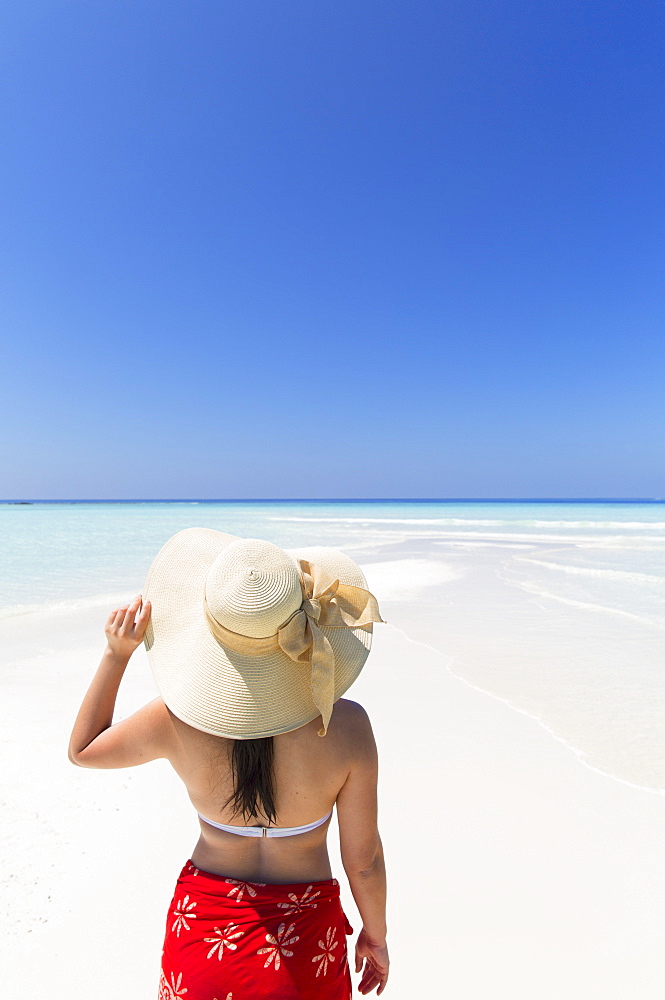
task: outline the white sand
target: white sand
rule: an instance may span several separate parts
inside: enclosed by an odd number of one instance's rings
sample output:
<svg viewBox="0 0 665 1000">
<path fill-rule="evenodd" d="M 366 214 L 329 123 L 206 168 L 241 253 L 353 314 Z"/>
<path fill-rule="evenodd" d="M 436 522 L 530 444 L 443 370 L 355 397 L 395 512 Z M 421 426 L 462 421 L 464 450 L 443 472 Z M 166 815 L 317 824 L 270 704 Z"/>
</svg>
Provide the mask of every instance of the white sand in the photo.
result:
<svg viewBox="0 0 665 1000">
<path fill-rule="evenodd" d="M 533 720 L 452 676 L 442 653 L 412 639 L 425 634 L 408 603 L 428 571 L 444 602 L 455 573 L 437 553 L 429 569 L 413 558 L 365 567 L 370 586 L 383 596 L 380 609 L 391 624 L 375 626 L 374 647 L 366 668 L 349 695 L 364 703 L 372 716 L 381 754 L 381 827 L 389 867 L 389 922 L 393 969 L 386 996 L 399 1000 L 427 998 L 538 1000 L 661 1000 L 665 992 L 665 859 L 665 798 L 591 771 Z M 4 922 L 0 946 L 4 996 L 38 1000 L 151 1000 L 155 995 L 165 915 L 177 874 L 196 842 L 198 825 L 181 783 L 163 761 L 124 771 L 89 771 L 69 765 L 65 751 L 73 718 L 102 651 L 106 609 L 28 615 L 0 624 L 3 814 L 2 843 Z M 134 655 L 120 693 L 118 711 L 123 717 L 156 694 L 143 648 Z M 331 829 L 332 864 L 343 886 L 345 908 L 356 932 L 360 922 L 348 892 Z"/>
</svg>

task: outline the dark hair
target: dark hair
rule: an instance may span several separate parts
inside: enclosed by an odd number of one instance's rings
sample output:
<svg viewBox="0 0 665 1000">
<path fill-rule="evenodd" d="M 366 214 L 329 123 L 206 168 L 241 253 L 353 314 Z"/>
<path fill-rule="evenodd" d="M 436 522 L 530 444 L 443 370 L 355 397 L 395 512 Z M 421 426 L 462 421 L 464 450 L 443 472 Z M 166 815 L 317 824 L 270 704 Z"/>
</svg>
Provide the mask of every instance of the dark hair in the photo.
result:
<svg viewBox="0 0 665 1000">
<path fill-rule="evenodd" d="M 273 737 L 235 740 L 230 754 L 234 792 L 229 797 L 225 805 L 234 804 L 234 815 L 240 811 L 245 819 L 255 816 L 263 815 L 270 824 L 276 822 L 276 811 L 274 801 L 274 756 Z"/>
</svg>

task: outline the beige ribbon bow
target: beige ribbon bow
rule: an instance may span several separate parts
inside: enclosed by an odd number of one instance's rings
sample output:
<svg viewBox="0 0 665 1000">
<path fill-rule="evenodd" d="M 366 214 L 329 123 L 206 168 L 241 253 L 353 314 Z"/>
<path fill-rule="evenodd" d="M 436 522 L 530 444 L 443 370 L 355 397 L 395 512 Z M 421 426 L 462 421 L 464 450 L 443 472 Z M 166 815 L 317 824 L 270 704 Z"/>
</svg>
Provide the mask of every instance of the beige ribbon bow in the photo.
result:
<svg viewBox="0 0 665 1000">
<path fill-rule="evenodd" d="M 238 652 L 258 655 L 280 649 L 296 663 L 311 663 L 311 686 L 312 698 L 322 717 L 323 726 L 317 735 L 322 736 L 326 734 L 332 711 L 335 686 L 335 659 L 333 647 L 321 628 L 357 628 L 376 622 L 386 623 L 380 614 L 376 598 L 368 590 L 342 583 L 328 572 L 304 559 L 298 559 L 304 600 L 300 607 L 288 618 L 275 635 L 263 638 L 248 637 L 227 629 L 214 618 L 209 608 L 204 593 L 204 608 L 209 627 L 218 640 Z"/>
</svg>

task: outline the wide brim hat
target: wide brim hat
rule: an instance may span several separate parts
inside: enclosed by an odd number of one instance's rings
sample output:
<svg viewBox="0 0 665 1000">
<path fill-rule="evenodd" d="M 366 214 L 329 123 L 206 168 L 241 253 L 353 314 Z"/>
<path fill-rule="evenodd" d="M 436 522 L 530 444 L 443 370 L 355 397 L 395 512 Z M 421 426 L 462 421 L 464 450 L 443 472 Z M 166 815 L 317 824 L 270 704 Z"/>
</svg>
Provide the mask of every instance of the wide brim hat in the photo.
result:
<svg viewBox="0 0 665 1000">
<path fill-rule="evenodd" d="M 203 732 L 234 739 L 267 737 L 294 730 L 323 715 L 324 734 L 334 702 L 346 692 L 361 672 L 371 648 L 373 621 L 383 621 L 360 567 L 342 551 L 324 546 L 284 549 L 262 539 L 245 539 L 210 528 L 194 527 L 177 532 L 163 545 L 149 568 L 142 597 L 151 601 L 151 616 L 143 638 L 156 685 L 167 707 L 182 721 Z"/>
</svg>

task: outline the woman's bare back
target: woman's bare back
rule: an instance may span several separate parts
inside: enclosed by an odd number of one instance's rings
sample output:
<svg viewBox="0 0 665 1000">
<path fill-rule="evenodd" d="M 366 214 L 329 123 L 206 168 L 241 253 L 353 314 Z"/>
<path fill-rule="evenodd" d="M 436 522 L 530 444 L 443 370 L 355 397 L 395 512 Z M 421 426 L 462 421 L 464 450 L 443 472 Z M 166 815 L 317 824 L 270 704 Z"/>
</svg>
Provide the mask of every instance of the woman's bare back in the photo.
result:
<svg viewBox="0 0 665 1000">
<path fill-rule="evenodd" d="M 329 814 L 352 772 L 366 772 L 374 752 L 369 721 L 362 706 L 341 698 L 336 702 L 327 735 L 319 738 L 320 717 L 299 729 L 273 737 L 274 753 L 276 827 L 294 827 L 312 823 Z M 282 883 L 317 881 L 332 877 L 326 840 L 329 820 L 310 832 L 282 838 L 252 838 L 222 831 L 201 820 L 201 835 L 191 856 L 194 865 L 203 870 L 247 881 Z M 230 755 L 232 741 L 196 730 L 179 720 L 164 705 L 165 725 L 169 730 L 170 762 L 184 783 L 196 811 L 214 822 L 233 825 L 266 825 L 265 817 L 246 817 L 233 813 L 233 805 L 225 805 L 233 791 Z M 341 828 L 346 816 L 338 803 Z"/>
</svg>

